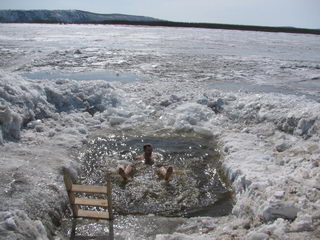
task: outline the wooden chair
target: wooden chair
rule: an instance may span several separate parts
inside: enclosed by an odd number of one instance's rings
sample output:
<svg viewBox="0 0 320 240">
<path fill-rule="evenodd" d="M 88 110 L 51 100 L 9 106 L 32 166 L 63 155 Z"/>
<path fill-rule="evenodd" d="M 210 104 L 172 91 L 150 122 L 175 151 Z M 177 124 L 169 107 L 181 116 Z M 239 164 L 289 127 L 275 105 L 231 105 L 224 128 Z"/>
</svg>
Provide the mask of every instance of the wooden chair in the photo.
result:
<svg viewBox="0 0 320 240">
<path fill-rule="evenodd" d="M 65 185 L 68 195 L 73 215 L 72 228 L 71 232 L 70 239 L 74 239 L 75 237 L 77 218 L 89 219 L 104 220 L 109 220 L 109 239 L 113 239 L 113 222 L 112 224 L 113 216 L 112 212 L 111 183 L 109 178 L 107 182 L 107 186 L 98 186 L 84 185 L 74 184 L 70 175 L 69 171 L 64 171 L 64 181 Z M 83 206 L 88 206 L 99 207 L 100 211 L 84 210 L 80 208 Z M 99 196 L 99 198 L 92 198 L 76 197 L 80 193 L 84 193 L 87 195 L 92 195 Z"/>
</svg>

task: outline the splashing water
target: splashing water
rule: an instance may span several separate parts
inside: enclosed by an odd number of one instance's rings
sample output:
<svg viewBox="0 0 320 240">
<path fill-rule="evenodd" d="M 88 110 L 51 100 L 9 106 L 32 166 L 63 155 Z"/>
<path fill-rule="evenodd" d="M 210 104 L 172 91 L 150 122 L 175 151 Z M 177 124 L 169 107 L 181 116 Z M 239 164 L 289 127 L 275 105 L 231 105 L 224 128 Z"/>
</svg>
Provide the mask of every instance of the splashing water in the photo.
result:
<svg viewBox="0 0 320 240">
<path fill-rule="evenodd" d="M 88 144 L 86 149 L 81 152 L 80 156 L 83 163 L 83 167 L 81 175 L 81 182 L 87 184 L 105 184 L 107 174 L 111 175 L 113 186 L 113 203 L 116 214 L 125 215 L 129 215 L 153 214 L 165 216 L 219 216 L 229 214 L 232 208 L 232 196 L 230 188 L 222 181 L 223 177 L 219 165 L 219 153 L 215 149 L 215 142 L 197 138 L 165 137 L 167 138 L 146 137 L 112 136 L 107 138 L 103 137 L 99 137 L 94 139 Z M 171 180 L 167 182 L 159 178 L 157 167 L 142 164 L 138 166 L 133 177 L 126 185 L 117 171 L 120 166 L 124 167 L 130 162 L 134 162 L 133 157 L 138 154 L 142 153 L 142 148 L 145 143 L 151 143 L 154 147 L 154 153 L 160 156 L 160 162 L 166 166 L 171 166 L 175 169 Z"/>
</svg>

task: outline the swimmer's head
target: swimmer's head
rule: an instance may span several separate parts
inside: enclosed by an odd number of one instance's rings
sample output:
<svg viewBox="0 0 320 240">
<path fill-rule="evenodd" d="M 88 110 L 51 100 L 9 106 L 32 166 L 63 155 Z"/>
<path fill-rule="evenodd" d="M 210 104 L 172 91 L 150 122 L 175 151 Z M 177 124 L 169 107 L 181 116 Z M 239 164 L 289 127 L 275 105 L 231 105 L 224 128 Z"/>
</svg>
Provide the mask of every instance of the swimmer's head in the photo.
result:
<svg viewBox="0 0 320 240">
<path fill-rule="evenodd" d="M 145 144 L 143 147 L 144 152 L 147 154 L 149 153 L 150 155 L 152 153 L 153 149 L 152 145 L 148 143 L 149 144 Z"/>
</svg>

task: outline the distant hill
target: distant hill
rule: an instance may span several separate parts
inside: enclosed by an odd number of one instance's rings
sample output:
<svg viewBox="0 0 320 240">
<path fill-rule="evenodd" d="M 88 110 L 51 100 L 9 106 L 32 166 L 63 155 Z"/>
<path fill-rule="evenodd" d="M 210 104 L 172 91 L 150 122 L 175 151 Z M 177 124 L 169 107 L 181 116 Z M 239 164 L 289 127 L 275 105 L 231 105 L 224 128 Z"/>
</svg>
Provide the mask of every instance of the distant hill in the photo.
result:
<svg viewBox="0 0 320 240">
<path fill-rule="evenodd" d="M 315 34 L 320 35 L 320 29 L 309 29 L 289 27 L 276 27 L 260 26 L 240 25 L 208 23 L 177 22 L 162 20 L 150 17 L 119 14 L 100 14 L 77 10 L 0 10 L 0 23 L 60 23 L 91 24 L 121 24 L 132 25 L 155 26 L 170 27 L 199 28 L 220 29 L 235 30 L 252 31 L 275 32 L 297 33 L 306 34 Z"/>
<path fill-rule="evenodd" d="M 128 15 L 118 14 L 99 14 L 78 10 L 0 10 L 0 22 L 3 23 L 66 23 L 97 23 L 115 21 L 122 21 L 145 22 L 157 22 L 162 20 L 149 17 L 141 16 Z"/>
</svg>

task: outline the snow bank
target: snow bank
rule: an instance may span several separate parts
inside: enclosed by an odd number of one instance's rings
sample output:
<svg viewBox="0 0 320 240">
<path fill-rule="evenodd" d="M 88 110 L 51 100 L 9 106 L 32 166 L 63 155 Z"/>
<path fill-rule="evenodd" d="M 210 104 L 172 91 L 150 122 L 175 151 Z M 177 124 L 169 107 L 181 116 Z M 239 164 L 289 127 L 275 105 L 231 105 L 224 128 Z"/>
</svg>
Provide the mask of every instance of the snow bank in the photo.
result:
<svg viewBox="0 0 320 240">
<path fill-rule="evenodd" d="M 246 124 L 256 124 L 268 122 L 272 122 L 278 129 L 286 133 L 303 136 L 305 139 L 314 135 L 319 135 L 320 106 L 313 101 L 305 99 L 303 96 L 301 97 L 271 94 L 258 94 L 254 95 L 249 95 L 241 97 L 233 108 L 227 112 L 229 118 L 235 121 L 242 122 Z"/>
<path fill-rule="evenodd" d="M 21 129 L 32 129 L 37 132 L 45 132 L 52 137 L 58 132 L 66 131 L 66 125 L 70 134 L 74 130 L 78 136 L 82 134 L 86 136 L 90 130 L 96 127 L 101 128 L 101 123 L 105 122 L 104 126 L 122 124 L 128 120 L 137 118 L 141 113 L 140 109 L 145 105 L 140 106 L 126 97 L 126 93 L 120 89 L 116 89 L 110 84 L 104 81 L 97 80 L 91 81 L 76 81 L 72 80 L 42 81 L 28 80 L 24 79 L 19 76 L 1 72 L 0 77 L 0 122 L 1 126 L 0 137 L 1 143 L 5 140 L 20 140 Z M 62 124 L 61 128 L 49 129 L 43 122 L 52 123 L 56 121 L 56 125 Z"/>
<path fill-rule="evenodd" d="M 1 127 L 0 132 L 0 143 L 3 144 L 3 138 L 10 139 L 20 140 L 21 119 L 19 115 L 11 111 L 8 106 L 0 106 L 0 123 Z"/>
<path fill-rule="evenodd" d="M 30 219 L 24 211 L 17 210 L 12 212 L 0 212 L 0 229 L 1 239 L 6 240 L 24 239 L 29 240 L 48 240 L 47 233 L 41 221 L 37 220 L 34 221 Z"/>
</svg>

